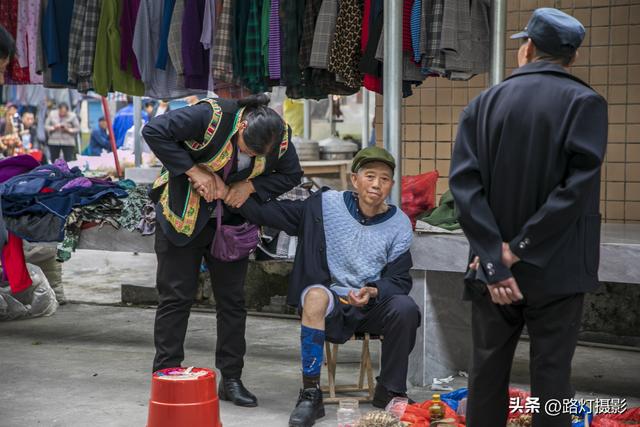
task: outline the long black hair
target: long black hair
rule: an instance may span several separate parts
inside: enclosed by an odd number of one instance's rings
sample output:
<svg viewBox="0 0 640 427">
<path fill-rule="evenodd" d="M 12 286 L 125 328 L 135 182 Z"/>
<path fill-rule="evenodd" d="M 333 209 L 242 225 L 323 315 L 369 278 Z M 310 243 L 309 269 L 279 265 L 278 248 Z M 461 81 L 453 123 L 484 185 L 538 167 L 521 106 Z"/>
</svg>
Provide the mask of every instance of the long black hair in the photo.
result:
<svg viewBox="0 0 640 427">
<path fill-rule="evenodd" d="M 13 57 L 15 53 L 16 45 L 15 47 L 15 42 L 13 38 L 9 32 L 0 24 L 0 59 L 4 59 Z"/>
<path fill-rule="evenodd" d="M 243 133 L 244 142 L 250 150 L 259 155 L 265 155 L 271 152 L 275 147 L 279 146 L 285 129 L 285 122 L 272 108 L 268 107 L 270 99 L 266 94 L 258 94 L 249 96 L 238 101 L 238 105 L 245 108 L 242 120 L 247 121 L 247 126 Z"/>
</svg>

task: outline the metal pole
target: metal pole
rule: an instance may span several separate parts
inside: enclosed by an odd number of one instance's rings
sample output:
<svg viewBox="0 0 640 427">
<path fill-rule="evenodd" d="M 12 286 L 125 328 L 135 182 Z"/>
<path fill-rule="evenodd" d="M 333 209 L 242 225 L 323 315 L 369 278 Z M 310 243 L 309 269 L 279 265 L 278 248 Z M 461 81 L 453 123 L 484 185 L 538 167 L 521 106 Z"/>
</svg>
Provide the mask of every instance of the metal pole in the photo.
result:
<svg viewBox="0 0 640 427">
<path fill-rule="evenodd" d="M 141 97 L 137 96 L 133 96 L 134 122 L 134 147 L 135 163 L 135 167 L 140 167 L 142 163 L 142 155 L 141 134 L 140 134 L 142 122 L 141 109 L 142 111 Z"/>
<path fill-rule="evenodd" d="M 402 105 L 401 99 L 402 87 L 402 50 L 401 46 L 402 28 L 402 14 L 403 2 L 396 0 L 384 0 L 384 52 L 383 87 L 384 92 L 383 107 L 383 140 L 384 146 L 393 156 L 396 160 L 396 167 L 394 177 L 394 183 L 390 197 L 391 203 L 397 206 L 401 206 L 401 185 L 402 169 L 401 149 Z"/>
<path fill-rule="evenodd" d="M 330 129 L 330 133 L 332 137 L 336 136 L 337 132 L 336 131 L 336 124 L 334 118 L 333 100 L 333 96 L 329 94 L 328 98 L 329 102 L 329 113 Z"/>
<path fill-rule="evenodd" d="M 361 148 L 367 148 L 370 137 L 370 133 L 371 125 L 369 117 L 369 97 L 370 93 L 367 89 L 363 87 L 362 90 L 363 115 L 362 126 L 362 135 Z"/>
<path fill-rule="evenodd" d="M 504 78 L 505 52 L 505 40 L 506 24 L 507 0 L 493 0 L 492 15 L 492 21 L 491 60 L 489 79 L 489 85 L 493 86 L 500 83 Z"/>
<path fill-rule="evenodd" d="M 311 138 L 311 122 L 310 101 L 307 99 L 305 99 L 304 102 L 304 137 L 305 140 L 310 140 Z"/>
</svg>

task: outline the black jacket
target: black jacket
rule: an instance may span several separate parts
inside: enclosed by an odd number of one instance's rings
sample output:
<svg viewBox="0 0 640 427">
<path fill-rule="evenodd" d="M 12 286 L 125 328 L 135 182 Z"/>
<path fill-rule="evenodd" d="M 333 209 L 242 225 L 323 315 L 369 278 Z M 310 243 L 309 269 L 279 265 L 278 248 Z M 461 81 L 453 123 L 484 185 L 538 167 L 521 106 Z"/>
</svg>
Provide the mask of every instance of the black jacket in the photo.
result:
<svg viewBox="0 0 640 427">
<path fill-rule="evenodd" d="M 606 151 L 608 124 L 606 101 L 585 83 L 570 74 L 562 66 L 546 62 L 535 62 L 519 68 L 502 83 L 484 92 L 470 103 L 461 115 L 453 153 L 449 183 L 460 213 L 459 220 L 471 246 L 471 256 L 479 255 L 482 268 L 476 273 L 468 272 L 467 276 L 483 283 L 493 283 L 514 276 L 525 294 L 558 295 L 589 291 L 596 287 L 599 258 L 600 220 L 599 210 L 601 165 Z M 512 251 L 523 260 L 510 270 L 501 263 L 501 244 L 508 241 Z"/>
<path fill-rule="evenodd" d="M 298 242 L 293 269 L 289 281 L 287 304 L 294 306 L 298 305 L 302 291 L 308 286 L 316 284 L 330 285 L 332 282 L 325 251 L 325 238 L 322 211 L 322 193 L 329 188 L 324 188 L 303 201 L 272 201 L 262 204 L 253 198 L 249 199 L 238 211 L 246 218 L 255 224 L 264 225 L 282 230 L 291 236 L 298 236 Z M 407 251 L 396 259 L 385 266 L 381 273 L 381 278 L 368 286 L 378 287 L 378 296 L 375 300 L 382 300 L 396 294 L 408 294 L 412 287 L 412 280 L 409 272 L 412 266 L 411 253 Z"/>
<path fill-rule="evenodd" d="M 202 142 L 212 119 L 212 107 L 206 103 L 199 103 L 192 106 L 177 109 L 153 118 L 143 129 L 142 134 L 148 145 L 169 172 L 171 179 L 168 185 L 172 185 L 174 181 L 185 181 L 179 178 L 196 163 L 183 141 L 193 141 Z M 256 196 L 263 202 L 288 191 L 299 183 L 303 174 L 295 148 L 290 142 L 282 157 L 277 149 L 267 156 L 264 172 L 252 179 L 256 192 Z M 195 230 L 190 236 L 176 232 L 163 216 L 162 208 L 157 206 L 156 211 L 159 224 L 167 236 L 175 245 L 182 246 L 193 240 L 206 224 L 215 207 L 215 202 L 207 203 L 201 198 Z M 221 106 L 222 114 L 217 125 L 217 130 L 207 149 L 214 153 L 219 151 L 233 132 L 234 119 L 239 109 L 236 101 L 219 99 L 215 101 Z M 254 167 L 255 159 L 253 157 L 250 168 L 237 172 L 237 158 L 226 181 L 232 183 L 248 179 Z M 240 218 L 235 218 L 225 209 L 224 223 L 238 223 L 244 221 Z M 152 190 L 152 199 L 156 200 Z M 222 171 L 217 172 L 222 176 Z"/>
</svg>

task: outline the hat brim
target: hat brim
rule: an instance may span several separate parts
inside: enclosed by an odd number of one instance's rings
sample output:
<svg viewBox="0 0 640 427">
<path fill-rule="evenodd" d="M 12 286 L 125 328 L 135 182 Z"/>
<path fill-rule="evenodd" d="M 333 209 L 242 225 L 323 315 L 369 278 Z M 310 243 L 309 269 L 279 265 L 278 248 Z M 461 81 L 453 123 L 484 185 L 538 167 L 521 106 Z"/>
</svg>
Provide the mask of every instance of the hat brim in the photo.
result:
<svg viewBox="0 0 640 427">
<path fill-rule="evenodd" d="M 515 34 L 509 37 L 512 39 L 519 39 L 528 38 L 530 37 L 526 31 L 522 31 L 522 32 Z"/>
<path fill-rule="evenodd" d="M 371 158 L 373 159 L 365 159 L 359 162 L 358 163 L 357 165 L 353 165 L 352 169 L 352 173 L 356 173 L 366 165 L 366 164 L 375 162 L 379 162 L 385 164 L 391 168 L 391 170 L 395 172 L 395 164 L 383 159 L 375 158 Z"/>
</svg>

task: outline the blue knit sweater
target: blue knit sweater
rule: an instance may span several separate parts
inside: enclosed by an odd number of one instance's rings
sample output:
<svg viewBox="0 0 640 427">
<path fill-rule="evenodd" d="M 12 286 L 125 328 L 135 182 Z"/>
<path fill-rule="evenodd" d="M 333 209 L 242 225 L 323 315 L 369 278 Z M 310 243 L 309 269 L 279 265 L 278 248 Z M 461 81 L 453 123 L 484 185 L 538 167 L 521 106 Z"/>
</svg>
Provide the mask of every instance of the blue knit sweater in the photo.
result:
<svg viewBox="0 0 640 427">
<path fill-rule="evenodd" d="M 368 283 L 379 279 L 383 268 L 409 249 L 413 235 L 412 228 L 409 218 L 400 209 L 396 209 L 395 214 L 383 222 L 371 225 L 363 225 L 353 218 L 346 205 L 342 192 L 332 191 L 326 191 L 323 195 L 322 205 L 328 265 L 333 281 L 331 289 L 339 295 L 345 296 L 352 290 L 358 290 Z"/>
</svg>

